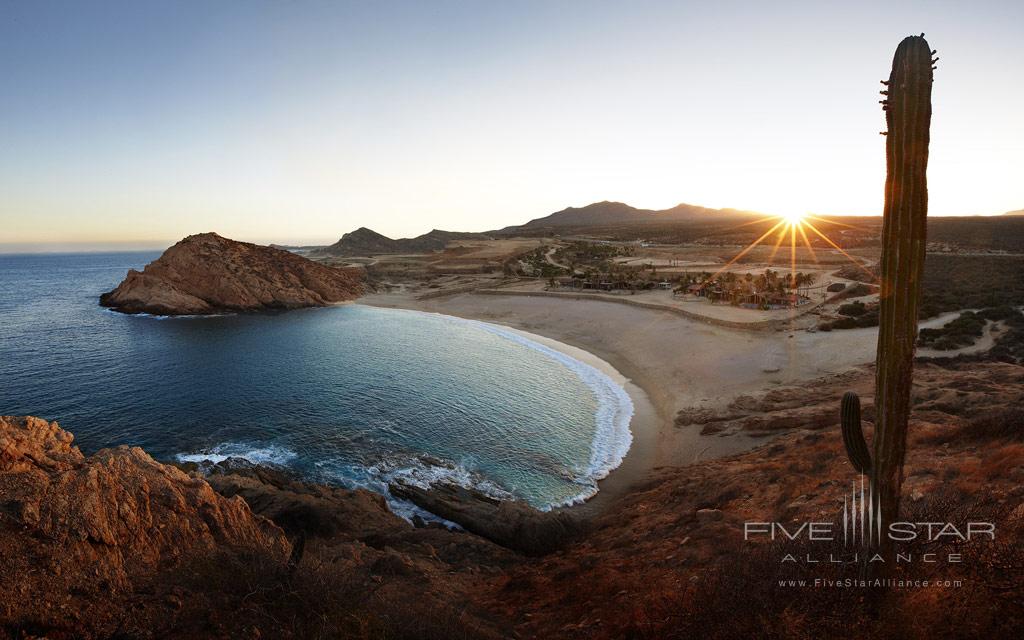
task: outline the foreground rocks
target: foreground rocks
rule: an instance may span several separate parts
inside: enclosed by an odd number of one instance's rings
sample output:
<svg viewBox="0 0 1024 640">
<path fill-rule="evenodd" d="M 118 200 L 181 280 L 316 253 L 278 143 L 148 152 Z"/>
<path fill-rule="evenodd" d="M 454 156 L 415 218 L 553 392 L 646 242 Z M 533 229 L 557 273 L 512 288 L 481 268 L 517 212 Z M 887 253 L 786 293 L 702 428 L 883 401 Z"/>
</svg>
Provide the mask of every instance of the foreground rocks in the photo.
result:
<svg viewBox="0 0 1024 640">
<path fill-rule="evenodd" d="M 0 416 L 0 555 L 5 559 L 0 567 L 0 592 L 4 593 L 0 615 L 8 628 L 14 625 L 48 632 L 67 628 L 87 637 L 90 626 L 100 633 L 112 634 L 116 628 L 98 598 L 131 589 L 137 578 L 167 570 L 184 560 L 215 551 L 241 549 L 260 554 L 272 563 L 285 561 L 290 546 L 282 530 L 267 519 L 254 515 L 242 498 L 228 499 L 216 493 L 204 480 L 157 462 L 139 448 L 105 449 L 88 458 L 72 445 L 73 436 L 55 424 L 37 418 Z"/>
<path fill-rule="evenodd" d="M 148 313 L 158 315 L 198 315 L 237 311 L 253 311 L 323 306 L 357 298 L 363 291 L 361 272 L 353 269 L 337 269 L 320 264 L 284 250 L 226 239 L 214 233 L 204 233 L 187 237 L 170 248 L 141 272 L 130 270 L 124 281 L 115 289 L 101 296 L 99 303 L 125 313 Z"/>
<path fill-rule="evenodd" d="M 387 638 L 509 637 L 507 630 L 470 601 L 470 595 L 505 572 L 516 555 L 477 536 L 436 525 L 416 528 L 390 512 L 381 497 L 371 493 L 304 483 L 279 470 L 218 464 L 206 479 L 199 473 L 159 463 L 137 447 L 108 448 L 86 457 L 73 444 L 73 436 L 54 423 L 36 418 L 0 416 L 0 638 L 46 637 L 55 640 L 87 638 L 305 638 L 310 637 Z"/>
<path fill-rule="evenodd" d="M 93 573 L 115 584 L 124 584 L 130 571 L 159 568 L 194 548 L 237 546 L 260 549 L 272 555 L 281 555 L 290 548 L 282 530 L 266 518 L 255 516 L 242 498 L 228 499 L 218 494 L 203 480 L 157 462 L 137 446 L 103 449 L 87 459 L 72 443 L 73 436 L 54 423 L 31 417 L 0 417 L 0 493 L 3 497 L 4 523 L 19 525 L 41 538 L 61 544 L 63 553 L 53 558 L 49 568 L 61 575 L 61 564 L 85 560 L 92 563 Z"/>
</svg>

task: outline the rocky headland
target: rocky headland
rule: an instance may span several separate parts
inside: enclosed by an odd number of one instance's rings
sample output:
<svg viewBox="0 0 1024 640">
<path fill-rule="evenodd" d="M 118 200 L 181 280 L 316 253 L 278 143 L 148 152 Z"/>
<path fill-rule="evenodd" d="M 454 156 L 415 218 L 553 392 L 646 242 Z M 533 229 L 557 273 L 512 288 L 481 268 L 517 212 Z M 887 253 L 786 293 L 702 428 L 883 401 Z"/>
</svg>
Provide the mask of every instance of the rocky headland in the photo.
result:
<svg viewBox="0 0 1024 640">
<path fill-rule="evenodd" d="M 125 313 L 148 313 L 156 315 L 196 315 L 324 306 L 357 298 L 363 291 L 363 273 L 357 269 L 340 269 L 320 264 L 285 250 L 227 239 L 214 233 L 190 235 L 166 250 L 160 258 L 146 266 L 142 272 L 130 270 L 118 287 L 100 296 L 100 304 Z"/>
</svg>

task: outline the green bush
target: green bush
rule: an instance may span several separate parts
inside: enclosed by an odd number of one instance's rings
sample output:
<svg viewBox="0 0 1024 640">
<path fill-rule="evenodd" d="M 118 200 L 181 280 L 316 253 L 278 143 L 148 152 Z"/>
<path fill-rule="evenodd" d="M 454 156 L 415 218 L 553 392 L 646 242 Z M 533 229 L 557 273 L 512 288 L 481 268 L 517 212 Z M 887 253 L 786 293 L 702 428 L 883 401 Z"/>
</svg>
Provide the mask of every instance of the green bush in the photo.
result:
<svg viewBox="0 0 1024 640">
<path fill-rule="evenodd" d="M 938 350 L 952 350 L 974 344 L 978 338 L 982 336 L 987 321 L 981 314 L 972 312 L 964 312 L 956 319 L 947 323 L 940 328 L 924 328 L 919 331 L 918 346 L 931 347 Z"/>
</svg>

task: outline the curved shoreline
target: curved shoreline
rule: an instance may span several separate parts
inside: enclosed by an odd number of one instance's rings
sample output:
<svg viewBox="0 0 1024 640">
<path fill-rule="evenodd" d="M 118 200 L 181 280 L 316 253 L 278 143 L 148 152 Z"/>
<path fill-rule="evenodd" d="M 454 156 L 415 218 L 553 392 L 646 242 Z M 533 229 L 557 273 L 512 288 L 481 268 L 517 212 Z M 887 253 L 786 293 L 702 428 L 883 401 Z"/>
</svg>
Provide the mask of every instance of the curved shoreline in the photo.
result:
<svg viewBox="0 0 1024 640">
<path fill-rule="evenodd" d="M 616 465 L 610 468 L 603 476 L 596 478 L 598 490 L 585 500 L 564 506 L 573 508 L 574 512 L 589 511 L 597 508 L 610 498 L 624 493 L 632 483 L 642 478 L 653 466 L 651 452 L 656 444 L 657 428 L 657 412 L 646 391 L 609 362 L 587 350 L 552 338 L 506 325 L 497 325 L 564 354 L 599 370 L 621 388 L 631 401 L 633 410 L 628 426 L 631 436 L 630 445 Z"/>
<path fill-rule="evenodd" d="M 666 429 L 671 427 L 674 413 L 665 402 L 654 402 L 650 381 L 636 377 L 636 373 L 626 368 L 629 363 L 618 357 L 606 357 L 584 347 L 531 331 L 491 318 L 480 318 L 443 310 L 426 309 L 408 304 L 383 304 L 399 300 L 386 300 L 374 295 L 370 300 L 360 299 L 354 304 L 445 316 L 463 321 L 498 327 L 563 354 L 598 370 L 623 389 L 633 404 L 633 413 L 628 425 L 632 437 L 630 445 L 617 465 L 602 477 L 596 478 L 597 490 L 587 498 L 554 508 L 565 508 L 586 516 L 598 513 L 613 499 L 627 493 L 634 484 L 644 479 L 657 464 L 657 444 L 664 439 Z"/>
<path fill-rule="evenodd" d="M 552 504 L 547 510 L 574 507 L 588 503 L 601 493 L 606 480 L 630 459 L 630 455 L 639 438 L 634 427 L 638 412 L 645 417 L 648 412 L 649 401 L 644 393 L 608 362 L 585 350 L 553 339 L 499 323 L 437 312 L 403 307 L 382 307 L 375 305 L 366 306 L 418 314 L 437 316 L 485 331 L 539 352 L 558 361 L 578 377 L 595 395 L 598 401 L 597 426 L 591 445 L 591 458 L 586 474 L 595 484 L 593 491 L 585 491 L 563 502 Z M 609 393 L 618 397 L 614 400 L 608 401 Z M 644 428 L 644 434 L 649 433 L 650 429 Z"/>
</svg>

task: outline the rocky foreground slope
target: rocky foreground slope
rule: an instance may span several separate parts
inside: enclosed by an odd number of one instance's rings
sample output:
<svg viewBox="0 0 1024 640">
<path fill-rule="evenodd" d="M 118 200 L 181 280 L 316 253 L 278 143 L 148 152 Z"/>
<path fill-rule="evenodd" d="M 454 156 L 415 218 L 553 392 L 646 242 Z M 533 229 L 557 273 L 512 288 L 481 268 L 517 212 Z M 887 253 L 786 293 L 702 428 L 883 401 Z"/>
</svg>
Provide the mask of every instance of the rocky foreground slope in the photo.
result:
<svg viewBox="0 0 1024 640">
<path fill-rule="evenodd" d="M 271 469 L 226 465 L 213 470 L 209 478 L 155 461 L 139 448 L 120 447 L 85 456 L 72 444 L 73 436 L 54 423 L 32 417 L 0 417 L 0 638 L 44 637 L 54 640 L 89 638 L 382 638 L 497 638 L 506 635 L 469 598 L 507 568 L 515 555 L 476 536 L 436 526 L 414 527 L 390 512 L 379 494 L 302 483 Z"/>
<path fill-rule="evenodd" d="M 165 251 L 160 258 L 146 266 L 142 272 L 130 270 L 125 279 L 117 288 L 101 296 L 100 304 L 127 313 L 149 313 L 159 315 L 197 315 L 236 311 L 253 311 L 321 306 L 357 298 L 363 292 L 362 273 L 353 269 L 339 269 L 320 264 L 287 251 L 228 239 L 213 233 L 204 233 L 187 237 Z"/>
<path fill-rule="evenodd" d="M 966 360 L 918 366 L 904 490 L 903 513 L 911 522 L 995 522 L 997 539 L 915 541 L 900 548 L 915 558 L 961 554 L 960 563 L 917 561 L 893 568 L 896 579 L 962 580 L 962 587 L 890 589 L 780 587 L 778 580 L 858 578 L 858 565 L 828 563 L 828 555 L 849 553 L 843 545 L 744 539 L 744 522 L 836 522 L 855 475 L 844 454 L 836 408 L 845 388 L 864 390 L 865 415 L 870 417 L 870 369 L 741 400 L 719 414 L 690 412 L 682 429 L 774 433 L 764 445 L 744 454 L 658 470 L 558 546 L 516 551 L 479 516 L 466 522 L 492 539 L 435 525 L 413 526 L 393 515 L 378 495 L 306 483 L 273 469 L 222 463 L 205 476 L 155 462 L 139 449 L 116 448 L 84 457 L 57 425 L 33 418 L 0 419 L 0 638 L 593 638 L 841 638 L 856 633 L 876 638 L 1018 637 L 1024 616 L 1024 365 Z M 451 490 L 417 496 L 432 507 L 457 517 L 464 508 Z M 497 533 L 519 530 L 520 513 Z M 506 507 L 493 507 L 490 519 L 505 519 Z M 786 552 L 801 560 L 795 564 L 779 562 Z M 732 414 L 747 411 L 757 424 Z"/>
</svg>

